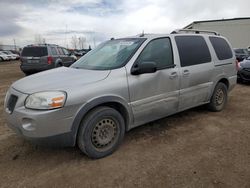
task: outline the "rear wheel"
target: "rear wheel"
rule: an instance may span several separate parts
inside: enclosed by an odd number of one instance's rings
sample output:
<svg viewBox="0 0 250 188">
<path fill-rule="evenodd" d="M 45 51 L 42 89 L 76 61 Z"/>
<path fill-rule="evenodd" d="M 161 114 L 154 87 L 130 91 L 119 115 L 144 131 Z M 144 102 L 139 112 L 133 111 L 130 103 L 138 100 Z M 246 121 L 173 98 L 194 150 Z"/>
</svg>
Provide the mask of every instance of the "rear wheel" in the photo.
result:
<svg viewBox="0 0 250 188">
<path fill-rule="evenodd" d="M 104 157 L 113 153 L 118 147 L 122 141 L 125 133 L 125 125 L 124 120 L 120 113 L 114 109 L 109 107 L 98 107 L 93 110 L 87 114 L 87 115 L 83 120 L 80 126 L 77 139 L 78 146 L 80 150 L 90 157 L 96 159 Z"/>
<path fill-rule="evenodd" d="M 25 75 L 28 76 L 32 74 L 31 72 L 24 72 Z"/>
<path fill-rule="evenodd" d="M 62 67 L 63 66 L 62 63 L 58 63 L 57 65 L 56 63 L 56 67 Z"/>
<path fill-rule="evenodd" d="M 214 112 L 221 111 L 225 106 L 227 102 L 228 93 L 227 91 L 227 87 L 224 83 L 220 82 L 216 85 L 216 86 L 214 90 L 214 92 L 212 96 L 209 104 L 208 105 L 209 110 L 214 111 Z"/>
<path fill-rule="evenodd" d="M 0 62 L 4 61 L 2 57 L 0 57 Z"/>
</svg>

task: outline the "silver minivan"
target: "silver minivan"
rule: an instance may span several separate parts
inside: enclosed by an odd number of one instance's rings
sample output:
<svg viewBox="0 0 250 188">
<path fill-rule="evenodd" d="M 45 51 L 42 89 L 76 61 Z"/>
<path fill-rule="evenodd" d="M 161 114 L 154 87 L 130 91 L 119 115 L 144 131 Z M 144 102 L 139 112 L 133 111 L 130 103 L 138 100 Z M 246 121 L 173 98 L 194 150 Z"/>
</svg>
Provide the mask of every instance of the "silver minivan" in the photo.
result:
<svg viewBox="0 0 250 188">
<path fill-rule="evenodd" d="M 236 59 L 231 46 L 226 39 L 214 32 L 188 30 L 188 32 L 180 30 L 167 35 L 145 34 L 129 38 L 112 39 L 103 43 L 77 61 L 70 67 L 62 67 L 42 72 L 19 80 L 12 84 L 7 93 L 4 106 L 8 125 L 19 134 L 35 143 L 62 146 L 78 146 L 80 150 L 92 158 L 99 158 L 107 156 L 116 150 L 121 142 L 126 131 L 138 126 L 197 106 L 206 104 L 211 111 L 221 111 L 226 105 L 229 91 L 235 86 L 237 78 L 235 64 Z"/>
</svg>

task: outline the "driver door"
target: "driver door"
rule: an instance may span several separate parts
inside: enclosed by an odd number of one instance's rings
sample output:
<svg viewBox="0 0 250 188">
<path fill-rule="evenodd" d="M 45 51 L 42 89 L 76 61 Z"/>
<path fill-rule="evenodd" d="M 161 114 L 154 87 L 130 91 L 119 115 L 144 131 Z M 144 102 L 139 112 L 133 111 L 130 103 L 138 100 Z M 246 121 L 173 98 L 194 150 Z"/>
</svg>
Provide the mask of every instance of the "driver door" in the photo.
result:
<svg viewBox="0 0 250 188">
<path fill-rule="evenodd" d="M 177 68 L 175 64 L 174 65 L 172 48 L 170 39 L 166 37 L 167 38 L 160 38 L 150 41 L 141 53 L 133 66 L 134 67 L 146 62 L 155 62 L 157 67 L 157 71 L 152 73 L 148 73 L 136 75 L 132 75 L 131 73 L 128 73 L 128 81 L 131 105 L 134 116 L 134 122 L 135 126 L 151 121 L 158 119 L 173 113 L 177 112 L 178 108 L 179 91 L 180 87 L 178 66 Z"/>
</svg>

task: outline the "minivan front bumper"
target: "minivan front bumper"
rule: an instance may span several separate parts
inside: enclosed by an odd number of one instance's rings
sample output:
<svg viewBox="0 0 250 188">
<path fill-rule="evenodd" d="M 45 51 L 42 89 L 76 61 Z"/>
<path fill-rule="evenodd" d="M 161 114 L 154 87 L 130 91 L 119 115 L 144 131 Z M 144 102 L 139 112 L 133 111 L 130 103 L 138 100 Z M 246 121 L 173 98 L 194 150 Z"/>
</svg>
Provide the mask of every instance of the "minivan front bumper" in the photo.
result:
<svg viewBox="0 0 250 188">
<path fill-rule="evenodd" d="M 25 108 L 24 103 L 25 100 L 28 95 L 15 90 L 16 89 L 11 88 L 8 92 L 6 96 L 4 108 L 5 108 L 5 114 L 8 126 L 12 129 L 19 135 L 37 144 L 47 145 L 54 146 L 73 146 L 75 142 L 74 135 L 72 131 L 73 118 L 73 114 L 76 113 L 76 108 L 70 107 L 65 107 L 57 109 L 51 110 L 33 110 Z M 8 105 L 9 101 L 13 95 L 17 97 L 16 103 L 13 109 L 9 109 Z"/>
</svg>

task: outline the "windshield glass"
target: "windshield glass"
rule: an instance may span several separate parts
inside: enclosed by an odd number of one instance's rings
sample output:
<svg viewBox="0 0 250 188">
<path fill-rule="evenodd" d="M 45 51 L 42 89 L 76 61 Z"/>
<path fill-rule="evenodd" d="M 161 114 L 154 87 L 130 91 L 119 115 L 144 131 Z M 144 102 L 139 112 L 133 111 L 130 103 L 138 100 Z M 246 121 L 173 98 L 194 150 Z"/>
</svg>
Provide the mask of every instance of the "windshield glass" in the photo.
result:
<svg viewBox="0 0 250 188">
<path fill-rule="evenodd" d="M 77 68 L 87 69 L 98 70 L 108 70 L 118 68 L 124 66 L 134 53 L 140 46 L 145 40 L 146 39 L 140 38 L 127 38 L 125 39 L 121 39 L 111 40 L 99 45 L 96 49 L 94 49 L 81 58 L 70 67 Z"/>
</svg>

